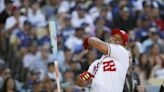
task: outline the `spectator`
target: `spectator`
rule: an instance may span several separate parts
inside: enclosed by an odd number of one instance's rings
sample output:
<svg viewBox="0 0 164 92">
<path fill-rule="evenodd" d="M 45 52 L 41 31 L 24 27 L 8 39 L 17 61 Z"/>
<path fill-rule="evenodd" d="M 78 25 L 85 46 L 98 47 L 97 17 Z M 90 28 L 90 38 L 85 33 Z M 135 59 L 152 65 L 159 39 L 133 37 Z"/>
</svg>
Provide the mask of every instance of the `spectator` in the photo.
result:
<svg viewBox="0 0 164 92">
<path fill-rule="evenodd" d="M 41 92 L 43 90 L 41 86 L 41 82 L 37 80 L 36 79 L 33 83 L 33 88 L 32 92 Z"/>
<path fill-rule="evenodd" d="M 64 54 L 65 60 L 64 64 L 62 66 L 62 72 L 64 72 L 70 69 L 69 63 L 72 62 L 73 54 L 70 49 L 66 49 Z"/>
<path fill-rule="evenodd" d="M 157 69 L 155 73 L 155 77 L 158 79 L 164 79 L 164 73 L 163 75 L 164 71 L 164 55 L 161 55 L 160 57 L 162 61 L 161 66 L 160 65 L 159 69 Z"/>
<path fill-rule="evenodd" d="M 5 8 L 5 4 L 4 0 L 1 0 L 0 3 L 0 14 Z"/>
<path fill-rule="evenodd" d="M 82 62 L 80 62 L 82 70 L 85 71 L 86 70 L 87 71 L 89 66 L 89 64 L 90 66 L 92 62 L 97 58 L 97 54 L 96 51 L 92 50 L 90 50 L 84 55 L 86 55 L 86 59 Z"/>
<path fill-rule="evenodd" d="M 155 65 L 159 66 L 157 65 L 161 65 L 161 61 L 160 57 L 159 57 L 161 53 L 160 54 L 159 46 L 156 44 L 155 44 L 151 45 L 150 49 L 151 47 L 149 54 L 149 58 L 148 58 L 150 61 L 151 66 L 154 67 Z"/>
<path fill-rule="evenodd" d="M 51 0 L 47 0 L 45 5 L 43 6 L 42 11 L 48 21 L 51 17 L 52 19 L 52 16 L 56 13 L 57 9 L 58 8 L 54 5 L 52 5 Z"/>
<path fill-rule="evenodd" d="M 33 85 L 34 81 L 36 81 L 37 80 L 39 75 L 38 74 L 35 70 L 35 72 L 33 71 L 29 71 L 27 77 L 26 75 L 26 79 L 24 83 L 23 82 L 23 86 L 21 90 L 24 91 L 30 91 L 31 92 L 33 89 Z"/>
<path fill-rule="evenodd" d="M 46 19 L 45 15 L 41 12 L 40 7 L 40 6 L 39 2 L 33 2 L 32 5 L 31 9 L 28 11 L 28 19 L 32 24 L 33 25 L 37 27 L 45 27 L 47 25 L 46 20 Z"/>
<path fill-rule="evenodd" d="M 110 30 L 105 24 L 105 18 L 101 17 L 97 17 L 99 18 L 96 18 L 95 23 L 95 27 L 93 31 L 92 33 L 91 31 L 91 35 L 95 36 L 101 39 L 106 40 L 102 38 L 105 37 L 104 34 L 105 33 L 109 33 L 110 31 Z"/>
<path fill-rule="evenodd" d="M 21 15 L 20 12 L 19 7 L 15 6 L 12 8 L 12 10 L 14 15 L 7 18 L 6 21 L 5 26 L 5 30 L 11 32 L 11 33 L 15 32 L 20 29 L 22 29 L 24 23 L 27 19 L 26 16 Z"/>
<path fill-rule="evenodd" d="M 146 54 L 148 50 L 149 51 L 150 46 L 154 43 L 158 44 L 161 49 L 163 46 L 164 42 L 163 44 L 162 39 L 160 39 L 159 33 L 156 28 L 150 28 L 149 31 L 149 38 L 144 41 L 143 40 L 143 45 L 144 51 Z M 161 52 L 163 52 L 162 48 L 161 50 Z"/>
<path fill-rule="evenodd" d="M 73 85 L 69 85 L 68 87 L 64 89 L 64 92 L 73 92 L 74 88 L 74 86 Z"/>
<path fill-rule="evenodd" d="M 22 32 L 20 29 L 16 34 L 12 34 L 11 39 L 11 44 L 13 44 L 13 46 L 17 47 L 14 49 L 19 49 L 22 54 L 23 52 L 23 56 L 26 52 L 27 53 L 29 45 L 31 39 L 30 35 L 31 37 L 30 33 L 31 29 L 31 24 L 27 21 L 25 21 L 23 27 Z M 16 40 L 14 40 L 14 36 L 16 36 Z"/>
<path fill-rule="evenodd" d="M 78 6 L 76 11 L 72 12 L 72 16 L 71 21 L 72 26 L 76 28 L 82 26 L 82 24 L 89 24 L 89 26 L 93 26 L 93 20 L 87 13 L 84 7 L 85 6 L 80 5 Z"/>
<path fill-rule="evenodd" d="M 105 25 L 110 28 L 113 28 L 114 24 L 113 26 L 113 19 L 112 10 L 110 6 L 105 4 L 103 4 L 101 8 L 99 16 L 103 17 L 105 20 Z"/>
<path fill-rule="evenodd" d="M 130 14 L 130 9 L 127 7 L 122 7 L 124 8 L 120 8 L 122 9 L 120 10 L 118 18 L 116 16 L 115 19 L 112 21 L 114 22 L 114 26 L 121 29 L 128 31 L 132 29 L 134 29 L 134 28 L 136 25 L 136 21 L 134 17 Z"/>
<path fill-rule="evenodd" d="M 74 73 L 70 70 L 68 70 L 64 72 L 63 75 L 63 79 L 64 79 L 62 84 L 60 85 L 62 85 L 64 90 L 73 90 L 73 87 L 72 87 L 74 84 L 74 77 L 75 79 Z M 73 91 L 69 91 L 67 92 L 71 92 Z"/>
<path fill-rule="evenodd" d="M 94 0 L 90 7 L 89 8 L 89 13 L 93 20 L 94 20 L 100 15 L 100 11 L 103 3 L 103 1 L 99 0 Z"/>
<path fill-rule="evenodd" d="M 0 64 L 0 89 L 1 89 L 5 79 L 10 76 L 11 76 L 11 72 L 10 74 L 11 71 L 7 69 L 6 71 L 6 67 L 5 64 Z"/>
<path fill-rule="evenodd" d="M 135 64 L 139 64 L 139 59 L 138 61 L 139 57 L 140 53 L 139 54 L 139 49 L 136 44 L 133 44 L 131 47 L 131 51 L 133 59 L 133 61 Z"/>
<path fill-rule="evenodd" d="M 64 39 L 64 43 L 71 35 L 72 37 L 75 33 L 75 29 L 72 27 L 71 23 L 71 19 L 70 16 L 66 16 L 64 19 L 65 26 L 64 27 L 61 31 L 63 32 L 61 33 Z"/>
<path fill-rule="evenodd" d="M 69 66 L 70 64 L 70 70 L 73 71 L 74 75 L 76 76 L 80 73 L 78 72 L 82 72 L 81 69 L 80 63 L 75 61 L 74 62 L 70 62 Z"/>
<path fill-rule="evenodd" d="M 76 31 L 75 36 L 70 36 L 65 43 L 65 46 L 70 49 L 73 53 L 78 52 L 82 50 L 82 43 L 84 31 L 84 28 L 80 27 L 75 29 L 77 30 Z"/>
<path fill-rule="evenodd" d="M 131 60 L 133 60 L 131 54 L 130 57 L 131 58 L 129 62 L 130 63 L 130 67 L 129 68 L 126 76 L 124 88 L 123 92 L 145 92 L 145 90 L 143 86 L 141 86 L 139 75 L 135 72 L 133 71 L 134 67 L 133 65 L 134 65 L 133 61 Z"/>
<path fill-rule="evenodd" d="M 23 57 L 23 64 L 24 68 L 26 68 L 30 70 L 32 69 L 32 65 L 34 62 L 38 62 L 36 61 L 37 59 L 37 55 L 36 57 L 37 51 L 37 46 L 36 42 L 31 42 L 29 46 L 29 50 L 27 54 Z"/>
<path fill-rule="evenodd" d="M 135 32 L 135 39 L 141 42 L 142 42 L 146 39 L 148 35 L 148 31 L 150 26 L 150 23 L 148 17 L 145 15 L 141 16 L 138 20 L 137 18 L 137 28 Z"/>
<path fill-rule="evenodd" d="M 150 77 L 150 74 L 151 70 L 150 61 L 148 59 L 146 54 L 140 54 L 139 59 L 139 63 L 136 69 L 138 71 L 136 71 L 139 75 L 141 82 L 141 84 L 146 84 L 146 79 L 147 81 Z"/>
<path fill-rule="evenodd" d="M 43 91 L 46 92 L 55 92 L 53 91 L 54 89 L 54 85 L 55 87 L 53 80 L 52 80 L 47 77 L 47 78 L 44 79 L 43 84 Z"/>
<path fill-rule="evenodd" d="M 6 8 L 2 12 L 0 12 L 0 17 L 1 17 L 1 20 L 0 20 L 0 29 L 2 29 L 3 28 L 7 18 L 12 15 L 12 8 L 13 8 L 12 1 L 9 0 L 4 0 L 5 1 Z M 3 0 L 2 0 L 3 1 Z"/>
<path fill-rule="evenodd" d="M 5 92 L 20 92 L 18 91 L 17 91 L 15 82 L 13 78 L 9 77 L 6 79 L 5 79 L 2 90 L 0 91 Z"/>
<path fill-rule="evenodd" d="M 61 35 L 57 35 L 57 39 L 58 37 L 57 42 L 58 51 L 56 59 L 57 60 L 59 65 L 59 68 L 62 72 L 62 67 L 65 62 L 65 58 L 64 53 L 65 53 L 64 51 L 64 47 L 63 43 L 64 45 L 63 39 Z"/>
<path fill-rule="evenodd" d="M 50 46 L 50 37 L 48 29 L 44 28 L 36 28 L 36 30 L 35 30 L 37 38 L 36 39 L 38 43 L 38 46 L 41 46 L 45 44 L 49 44 Z"/>
<path fill-rule="evenodd" d="M 6 68 L 3 68 L 1 72 L 1 76 L 2 80 L 1 78 L 1 84 L 5 84 L 4 83 L 4 79 L 5 80 L 13 75 L 11 75 L 11 70 L 10 69 L 5 67 Z M 3 85 L 1 85 L 1 86 L 2 86 Z"/>
<path fill-rule="evenodd" d="M 54 62 L 52 62 L 48 64 L 48 77 L 52 80 L 56 81 L 56 75 L 55 71 Z M 60 70 L 59 72 L 59 79 L 61 83 L 63 79 L 63 75 L 62 77 Z"/>
<path fill-rule="evenodd" d="M 38 55 L 37 60 L 31 65 L 33 66 L 31 66 L 33 71 L 37 71 L 41 74 L 40 75 L 39 81 L 44 79 L 46 73 L 47 75 L 48 72 L 48 66 L 47 68 L 48 64 L 48 63 L 52 62 L 54 59 L 54 58 L 50 52 L 49 49 L 50 49 L 49 45 L 45 44 L 40 48 L 40 53 L 38 53 Z"/>
</svg>

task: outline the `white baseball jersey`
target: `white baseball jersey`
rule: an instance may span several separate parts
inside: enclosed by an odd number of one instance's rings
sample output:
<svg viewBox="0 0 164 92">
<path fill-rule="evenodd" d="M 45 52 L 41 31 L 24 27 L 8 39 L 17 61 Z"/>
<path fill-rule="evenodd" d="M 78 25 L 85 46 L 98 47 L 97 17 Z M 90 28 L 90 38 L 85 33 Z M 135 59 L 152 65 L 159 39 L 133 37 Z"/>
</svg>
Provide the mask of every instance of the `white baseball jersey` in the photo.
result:
<svg viewBox="0 0 164 92">
<path fill-rule="evenodd" d="M 120 45 L 112 44 L 108 44 L 108 55 L 104 55 L 99 59 L 95 60 L 90 66 L 88 70 L 88 72 L 89 72 L 95 76 L 92 80 L 91 87 L 91 92 L 122 92 L 123 90 L 124 83 L 126 75 L 129 65 L 129 54 L 127 50 L 123 47 Z"/>
</svg>

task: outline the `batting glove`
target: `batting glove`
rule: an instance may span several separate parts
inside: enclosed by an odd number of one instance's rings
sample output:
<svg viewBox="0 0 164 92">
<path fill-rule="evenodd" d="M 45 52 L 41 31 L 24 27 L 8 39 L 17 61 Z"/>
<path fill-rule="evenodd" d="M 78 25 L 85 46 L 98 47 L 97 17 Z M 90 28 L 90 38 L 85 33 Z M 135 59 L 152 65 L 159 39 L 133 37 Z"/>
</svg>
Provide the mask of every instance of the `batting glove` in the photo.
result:
<svg viewBox="0 0 164 92">
<path fill-rule="evenodd" d="M 87 37 L 83 39 L 83 45 L 84 49 L 89 49 L 89 42 L 88 44 L 89 37 Z"/>
<path fill-rule="evenodd" d="M 92 80 L 91 79 L 95 76 L 90 73 L 86 71 L 81 74 L 80 75 L 80 79 L 86 81 Z"/>
</svg>

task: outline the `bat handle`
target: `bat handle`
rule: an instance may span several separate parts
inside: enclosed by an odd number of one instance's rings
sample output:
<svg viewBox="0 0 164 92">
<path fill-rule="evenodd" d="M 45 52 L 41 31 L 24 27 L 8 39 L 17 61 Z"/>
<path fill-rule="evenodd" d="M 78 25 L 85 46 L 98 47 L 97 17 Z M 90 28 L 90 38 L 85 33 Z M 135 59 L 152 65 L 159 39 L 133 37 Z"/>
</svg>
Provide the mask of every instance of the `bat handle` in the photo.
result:
<svg viewBox="0 0 164 92">
<path fill-rule="evenodd" d="M 56 61 L 54 62 L 55 68 L 56 77 L 57 87 L 57 92 L 61 92 L 61 91 L 60 88 L 61 90 L 60 86 L 59 73 L 58 66 L 58 62 Z"/>
</svg>

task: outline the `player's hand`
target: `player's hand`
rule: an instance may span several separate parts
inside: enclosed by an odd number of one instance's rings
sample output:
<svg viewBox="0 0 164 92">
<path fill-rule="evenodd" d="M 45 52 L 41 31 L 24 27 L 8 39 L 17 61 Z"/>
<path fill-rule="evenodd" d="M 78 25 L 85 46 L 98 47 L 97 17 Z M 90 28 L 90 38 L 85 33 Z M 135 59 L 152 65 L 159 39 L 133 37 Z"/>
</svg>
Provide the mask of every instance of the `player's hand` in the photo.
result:
<svg viewBox="0 0 164 92">
<path fill-rule="evenodd" d="M 84 49 L 89 49 L 89 45 L 88 41 L 89 37 L 87 37 L 83 39 L 83 45 Z"/>
<path fill-rule="evenodd" d="M 90 73 L 86 71 L 81 74 L 80 75 L 80 79 L 85 81 L 89 81 L 95 76 Z"/>
</svg>

